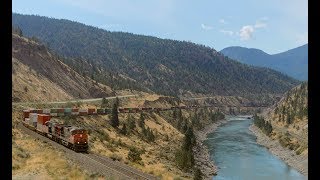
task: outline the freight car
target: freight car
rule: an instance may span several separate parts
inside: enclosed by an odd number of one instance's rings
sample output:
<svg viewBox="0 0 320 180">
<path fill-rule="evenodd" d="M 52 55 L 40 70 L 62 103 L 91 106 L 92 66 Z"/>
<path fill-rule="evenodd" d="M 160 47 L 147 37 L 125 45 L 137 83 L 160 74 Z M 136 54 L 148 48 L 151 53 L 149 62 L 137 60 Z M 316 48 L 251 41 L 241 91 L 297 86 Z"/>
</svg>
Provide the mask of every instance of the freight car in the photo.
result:
<svg viewBox="0 0 320 180">
<path fill-rule="evenodd" d="M 43 114 L 29 113 L 31 112 L 27 110 L 23 110 L 23 125 L 30 129 L 63 145 L 77 152 L 87 152 L 88 148 L 88 134 L 87 130 L 78 127 L 61 124 L 57 123 L 52 120 L 50 115 Z"/>
</svg>

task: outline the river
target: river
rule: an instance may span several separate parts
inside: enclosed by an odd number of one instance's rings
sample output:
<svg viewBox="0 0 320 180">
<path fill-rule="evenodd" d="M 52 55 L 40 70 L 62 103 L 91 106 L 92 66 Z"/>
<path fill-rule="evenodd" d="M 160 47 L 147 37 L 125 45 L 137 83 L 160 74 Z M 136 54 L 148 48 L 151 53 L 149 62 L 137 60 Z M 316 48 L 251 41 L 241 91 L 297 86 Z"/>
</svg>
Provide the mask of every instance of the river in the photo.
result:
<svg viewBox="0 0 320 180">
<path fill-rule="evenodd" d="M 253 120 L 236 117 L 227 117 L 228 122 L 220 126 L 215 132 L 208 135 L 207 139 L 204 143 L 208 146 L 210 157 L 215 163 L 219 167 L 217 176 L 213 177 L 214 180 L 305 180 L 307 178 L 297 171 L 289 166 L 277 157 L 272 155 L 266 148 L 256 143 L 256 137 L 248 128 L 253 122 Z"/>
</svg>

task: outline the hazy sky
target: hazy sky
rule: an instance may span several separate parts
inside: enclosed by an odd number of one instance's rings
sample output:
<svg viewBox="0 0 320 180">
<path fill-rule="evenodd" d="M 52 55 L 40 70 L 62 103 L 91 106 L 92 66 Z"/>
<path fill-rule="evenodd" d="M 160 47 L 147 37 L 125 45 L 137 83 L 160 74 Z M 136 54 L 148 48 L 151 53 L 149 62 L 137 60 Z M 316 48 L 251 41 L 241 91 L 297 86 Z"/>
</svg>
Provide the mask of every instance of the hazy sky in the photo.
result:
<svg viewBox="0 0 320 180">
<path fill-rule="evenodd" d="M 77 0 L 12 0 L 13 12 L 25 14 L 36 14 L 51 17 L 71 20 L 113 31 L 122 31 L 165 38 L 190 41 L 212 47 L 218 51 L 229 46 L 241 46 L 251 48 L 257 48 L 271 54 L 278 53 L 308 43 L 308 0 L 201 0 L 197 1 L 185 0 Z"/>
</svg>

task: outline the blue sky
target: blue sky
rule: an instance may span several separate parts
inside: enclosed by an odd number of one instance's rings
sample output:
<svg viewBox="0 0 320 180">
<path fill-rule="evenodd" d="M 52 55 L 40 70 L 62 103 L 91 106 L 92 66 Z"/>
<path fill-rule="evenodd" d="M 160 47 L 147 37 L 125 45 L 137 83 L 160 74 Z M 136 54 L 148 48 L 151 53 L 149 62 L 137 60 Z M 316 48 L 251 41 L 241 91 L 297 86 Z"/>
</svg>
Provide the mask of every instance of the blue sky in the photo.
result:
<svg viewBox="0 0 320 180">
<path fill-rule="evenodd" d="M 36 14 L 51 17 L 71 20 L 113 31 L 122 31 L 171 39 L 184 40 L 206 45 L 219 51 L 225 47 L 234 46 L 241 46 L 251 48 L 258 48 L 270 54 L 278 53 L 306 44 L 308 40 L 308 0 L 302 0 L 202 0 L 198 1 L 184 0 L 78 0 L 12 0 L 12 11 L 17 13 L 28 14 Z"/>
</svg>

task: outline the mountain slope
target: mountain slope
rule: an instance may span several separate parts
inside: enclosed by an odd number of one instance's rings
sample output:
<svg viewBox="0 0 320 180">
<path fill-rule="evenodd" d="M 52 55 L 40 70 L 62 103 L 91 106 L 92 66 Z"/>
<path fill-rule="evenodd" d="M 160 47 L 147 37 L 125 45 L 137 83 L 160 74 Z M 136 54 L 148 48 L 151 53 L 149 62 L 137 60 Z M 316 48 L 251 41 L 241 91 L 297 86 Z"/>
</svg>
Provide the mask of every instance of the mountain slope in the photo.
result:
<svg viewBox="0 0 320 180">
<path fill-rule="evenodd" d="M 107 73 L 115 73 L 132 80 L 143 87 L 159 94 L 172 95 L 197 94 L 231 96 L 233 95 L 254 98 L 263 94 L 282 94 L 300 82 L 273 70 L 264 68 L 257 68 L 239 63 L 224 56 L 213 49 L 200 45 L 188 42 L 161 39 L 152 37 L 119 32 L 110 32 L 83 24 L 66 20 L 59 20 L 50 18 L 31 15 L 25 15 L 13 14 L 13 25 L 20 27 L 25 35 L 30 37 L 34 36 L 47 43 L 50 48 L 56 52 L 70 58 L 86 59 L 99 68 L 90 72 L 94 76 L 106 76 Z"/>
<path fill-rule="evenodd" d="M 308 85 L 306 81 L 300 85 L 294 88 L 287 92 L 283 98 L 268 111 L 264 112 L 264 116 L 267 120 L 271 122 L 274 130 L 274 136 L 279 139 L 282 145 L 295 150 L 297 154 L 304 153 L 302 152 L 307 151 L 303 154 L 307 154 L 308 148 Z"/>
<path fill-rule="evenodd" d="M 94 81 L 88 78 L 84 78 L 54 56 L 46 49 L 46 47 L 34 41 L 13 33 L 12 36 L 12 61 L 13 67 L 12 72 L 13 90 L 12 88 L 13 101 L 17 102 L 22 101 L 46 101 L 67 100 L 77 98 L 89 98 L 106 96 L 111 94 L 112 92 L 110 87 L 100 84 L 95 83 Z"/>
<path fill-rule="evenodd" d="M 243 63 L 244 63 L 256 66 L 264 67 L 268 67 L 277 70 L 297 79 L 304 80 L 308 80 L 308 44 L 302 46 L 280 53 L 272 55 L 266 53 L 258 49 L 250 48 L 239 47 L 235 46 L 226 48 L 220 51 L 223 54 L 233 59 L 235 59 Z"/>
</svg>

